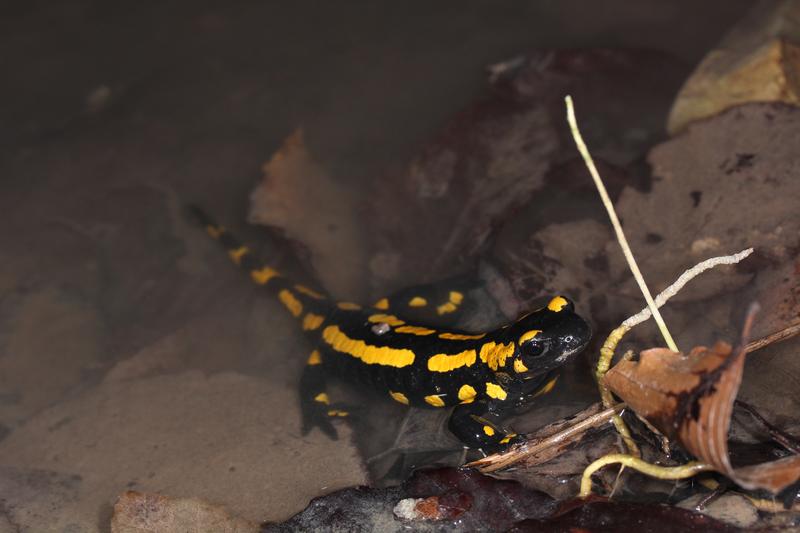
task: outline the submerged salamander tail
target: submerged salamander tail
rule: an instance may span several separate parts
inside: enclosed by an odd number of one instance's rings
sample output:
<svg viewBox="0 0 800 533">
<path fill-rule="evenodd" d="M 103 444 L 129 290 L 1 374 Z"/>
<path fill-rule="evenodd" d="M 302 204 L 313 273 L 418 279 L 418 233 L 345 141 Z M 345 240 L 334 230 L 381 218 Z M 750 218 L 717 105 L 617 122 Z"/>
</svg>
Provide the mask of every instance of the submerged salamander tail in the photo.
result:
<svg viewBox="0 0 800 533">
<path fill-rule="evenodd" d="M 187 207 L 191 214 L 204 228 L 208 234 L 225 248 L 231 260 L 246 272 L 254 283 L 268 288 L 294 317 L 302 320 L 303 330 L 314 330 L 320 326 L 328 304 L 325 296 L 303 285 L 294 283 L 281 275 L 274 269 L 259 262 L 250 250 L 236 239 L 232 234 L 197 206 L 191 205 Z"/>
<path fill-rule="evenodd" d="M 261 285 L 265 285 L 272 280 L 280 277 L 278 272 L 270 267 L 261 265 L 249 249 L 235 238 L 232 234 L 196 205 L 189 205 L 188 209 L 190 213 L 204 228 L 210 237 L 218 241 L 226 250 L 231 260 L 249 274 L 254 283 Z"/>
</svg>

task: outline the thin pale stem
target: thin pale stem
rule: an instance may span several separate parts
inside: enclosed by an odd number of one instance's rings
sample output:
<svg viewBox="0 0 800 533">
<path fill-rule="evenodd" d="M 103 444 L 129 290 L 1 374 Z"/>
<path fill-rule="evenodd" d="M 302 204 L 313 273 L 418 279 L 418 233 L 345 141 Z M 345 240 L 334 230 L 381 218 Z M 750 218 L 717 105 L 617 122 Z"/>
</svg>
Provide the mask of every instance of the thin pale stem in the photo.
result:
<svg viewBox="0 0 800 533">
<path fill-rule="evenodd" d="M 574 140 L 592 177 L 608 213 L 619 243 L 634 277 L 648 305 L 669 349 L 675 352 L 679 351 L 660 313 L 646 284 L 626 238 L 609 196 L 586 145 L 581 135 L 578 127 L 571 95 L 565 98 L 567 109 L 567 117 Z"/>
<path fill-rule="evenodd" d="M 620 464 L 655 478 L 666 480 L 684 479 L 705 471 L 714 470 L 710 464 L 696 462 L 690 462 L 683 465 L 669 467 L 650 464 L 639 458 L 622 454 L 611 454 L 602 457 L 590 464 L 584 471 L 581 481 L 579 497 L 584 498 L 591 494 L 591 475 L 601 468 L 610 464 Z"/>
</svg>

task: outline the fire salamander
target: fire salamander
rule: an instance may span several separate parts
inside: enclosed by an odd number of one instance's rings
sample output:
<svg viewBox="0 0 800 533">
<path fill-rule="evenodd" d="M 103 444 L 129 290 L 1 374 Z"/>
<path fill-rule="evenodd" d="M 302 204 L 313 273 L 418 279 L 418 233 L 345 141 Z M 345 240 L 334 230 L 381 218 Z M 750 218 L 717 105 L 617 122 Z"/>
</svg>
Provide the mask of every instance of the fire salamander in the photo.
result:
<svg viewBox="0 0 800 533">
<path fill-rule="evenodd" d="M 574 312 L 574 305 L 563 296 L 556 296 L 543 308 L 524 315 L 514 323 L 483 333 L 443 330 L 412 323 L 397 315 L 394 309 L 433 306 L 439 316 L 454 312 L 463 301 L 463 293 L 455 291 L 448 292 L 445 301 L 431 302 L 419 295 L 399 303 L 384 297 L 370 306 L 333 301 L 321 293 L 291 281 L 272 268 L 259 263 L 252 253 L 229 233 L 196 207 L 191 209 L 211 237 L 220 242 L 233 262 L 244 270 L 255 284 L 265 287 L 293 316 L 314 347 L 307 358 L 300 385 L 303 435 L 316 426 L 335 440 L 336 432 L 331 420 L 349 415 L 347 408 L 332 402 L 325 389 L 328 375 L 335 375 L 353 383 L 370 387 L 405 405 L 429 408 L 454 408 L 448 424 L 450 431 L 465 445 L 488 453 L 503 449 L 523 438 L 501 425 L 503 416 L 528 403 L 531 399 L 552 389 L 556 379 L 555 371 L 586 346 L 591 334 L 588 323 Z"/>
</svg>

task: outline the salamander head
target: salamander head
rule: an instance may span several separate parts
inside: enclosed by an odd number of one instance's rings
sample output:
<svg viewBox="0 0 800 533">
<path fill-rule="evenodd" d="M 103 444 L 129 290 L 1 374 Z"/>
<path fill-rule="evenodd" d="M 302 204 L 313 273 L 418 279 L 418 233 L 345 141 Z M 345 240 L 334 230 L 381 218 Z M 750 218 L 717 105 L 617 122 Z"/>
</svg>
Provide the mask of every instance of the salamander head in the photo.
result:
<svg viewBox="0 0 800 533">
<path fill-rule="evenodd" d="M 543 308 L 523 316 L 516 322 L 504 330 L 504 336 L 509 341 L 514 341 L 516 347 L 513 362 L 513 373 L 519 378 L 528 379 L 540 376 L 567 363 L 570 359 L 586 347 L 591 337 L 591 329 L 588 323 L 574 312 L 574 304 L 563 296 L 556 296 Z"/>
</svg>

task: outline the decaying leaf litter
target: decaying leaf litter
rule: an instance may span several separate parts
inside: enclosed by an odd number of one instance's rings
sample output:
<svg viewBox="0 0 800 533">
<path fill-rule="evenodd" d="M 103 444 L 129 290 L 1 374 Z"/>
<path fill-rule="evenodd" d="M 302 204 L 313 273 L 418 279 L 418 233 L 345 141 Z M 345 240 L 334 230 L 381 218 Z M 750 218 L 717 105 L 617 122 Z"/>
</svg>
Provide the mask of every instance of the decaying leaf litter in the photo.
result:
<svg viewBox="0 0 800 533">
<path fill-rule="evenodd" d="M 728 456 L 727 442 L 735 398 L 741 382 L 746 353 L 800 333 L 800 322 L 755 342 L 749 342 L 757 305 L 750 306 L 740 341 L 735 348 L 720 340 L 712 348 L 696 347 L 686 356 L 679 352 L 657 309 L 679 291 L 695 276 L 719 264 L 735 264 L 752 254 L 752 248 L 731 256 L 709 259 L 688 270 L 653 300 L 645 284 L 601 180 L 578 130 L 571 99 L 567 97 L 568 117 L 577 143 L 607 208 L 619 240 L 648 305 L 642 312 L 631 317 L 609 335 L 601 349 L 596 373 L 605 411 L 593 406 L 569 420 L 554 423 L 533 435 L 530 440 L 514 449 L 468 464 L 488 472 L 497 471 L 523 461 L 528 465 L 549 461 L 571 443 L 577 442 L 591 428 L 612 420 L 621 436 L 629 454 L 610 454 L 595 461 L 584 471 L 580 495 L 586 498 L 591 492 L 591 475 L 605 465 L 619 463 L 660 479 L 683 479 L 708 470 L 720 472 L 745 489 L 765 489 L 775 494 L 800 480 L 800 456 L 793 447 L 785 446 L 795 454 L 770 462 L 734 469 Z M 629 408 L 654 431 L 665 438 L 675 440 L 699 460 L 684 465 L 668 467 L 642 461 L 640 452 L 627 427 L 618 413 L 625 407 Z M 654 315 L 670 348 L 654 348 L 642 351 L 636 363 L 629 353 L 615 366 L 609 370 L 615 347 L 630 329 Z M 614 405 L 612 392 L 626 403 Z"/>
<path fill-rule="evenodd" d="M 616 415 L 626 407 L 625 403 L 610 405 L 610 390 L 603 388 L 603 394 L 606 406 L 594 405 L 573 417 L 551 424 L 532 434 L 530 442 L 508 454 L 486 458 L 473 464 L 487 471 L 494 471 L 513 466 L 522 459 L 521 463 L 517 464 L 515 474 L 522 472 L 519 467 L 526 469 L 546 463 L 568 449 L 586 432 L 616 417 L 619 427 L 627 428 Z M 691 279 L 704 270 L 720 264 L 735 264 L 751 254 L 751 249 L 732 256 L 714 258 L 700 263 L 680 277 L 673 286 L 664 291 L 654 299 L 658 306 L 663 305 L 669 297 L 673 296 Z M 613 462 L 627 462 L 628 466 L 634 466 L 648 470 L 648 466 L 634 455 L 622 455 L 616 454 L 599 459 L 584 475 L 584 493 L 588 493 L 591 488 L 591 472 L 604 465 Z M 690 464 L 682 468 L 651 465 L 648 471 L 664 479 L 682 478 L 689 474 L 712 469 L 708 464 Z M 605 365 L 610 364 L 614 348 L 630 328 L 648 318 L 650 311 L 646 309 L 638 316 L 625 321 L 622 327 L 611 335 L 610 341 L 603 348 Z M 740 371 L 744 360 L 741 345 L 737 352 L 730 352 L 720 346 L 712 350 L 696 349 L 691 352 L 690 359 L 701 354 L 711 354 L 719 360 L 735 361 L 739 364 L 726 366 Z M 749 344 L 747 348 L 752 349 L 770 342 L 791 336 L 798 328 L 788 327 L 766 338 L 762 338 Z M 440 502 L 439 497 L 432 499 L 421 499 L 420 509 L 428 509 L 432 515 L 419 519 L 430 519 L 440 513 L 447 513 L 446 509 L 436 507 L 435 502 Z M 712 427 L 719 435 L 726 435 L 729 418 L 722 417 L 722 422 Z M 628 432 L 625 443 L 635 452 L 637 448 L 633 437 Z M 732 470 L 723 461 L 715 468 L 731 475 Z M 786 465 L 795 460 L 790 457 L 787 461 L 779 462 L 778 469 L 786 472 Z M 766 508 L 765 500 L 750 499 L 762 508 Z M 715 396 L 731 403 L 733 398 L 729 395 L 725 397 Z M 641 356 L 647 360 L 651 352 L 646 352 Z M 767 478 L 774 478 L 771 471 L 767 470 Z M 717 455 L 717 459 L 728 456 L 723 453 Z M 727 392 L 736 391 L 729 387 Z M 673 354 L 671 350 L 664 351 Z"/>
<path fill-rule="evenodd" d="M 537 439 L 527 448 L 528 453 L 523 464 L 525 469 L 518 468 L 514 473 L 515 475 L 524 474 L 524 470 L 529 468 L 533 465 L 541 464 L 553 459 L 560 453 L 570 448 L 570 443 L 586 430 L 612 419 L 624 406 L 618 404 L 606 409 L 599 405 L 591 407 L 577 417 L 582 420 L 580 424 L 575 424 L 574 420 L 566 420 L 554 423 L 544 428 L 533 436 Z M 451 512 L 447 510 L 451 508 L 451 496 L 443 498 L 421 498 L 425 502 L 422 506 L 423 509 L 429 509 L 436 516 L 440 513 Z M 743 257 L 735 257 L 731 258 L 723 258 L 716 262 L 723 263 L 732 263 Z M 598 504 L 589 503 L 579 509 L 589 510 Z M 614 343 L 606 347 L 613 351 L 613 346 L 620 340 L 621 334 L 618 334 Z M 354 500 L 342 500 L 342 505 L 348 506 L 353 505 Z M 650 512 L 642 508 L 638 508 L 631 513 L 645 513 Z M 778 336 L 785 336 L 791 332 L 784 329 Z M 656 302 L 660 304 L 664 298 L 656 297 Z M 445 505 L 447 509 L 435 507 L 440 504 Z M 358 492 L 351 494 L 355 498 L 360 497 Z M 493 458 L 482 464 L 488 464 L 497 458 Z M 560 517 L 568 516 L 569 512 L 565 511 L 566 514 L 558 515 Z M 505 463 L 499 466 L 511 466 L 511 463 Z M 700 269 L 707 265 L 700 264 Z M 612 461 L 618 457 L 610 457 Z M 463 501 L 457 498 L 456 502 Z M 629 324 L 626 329 L 633 326 Z"/>
<path fill-rule="evenodd" d="M 569 447 L 570 438 L 564 438 L 564 434 L 559 432 L 565 425 L 569 425 L 568 421 L 557 423 L 542 430 L 534 434 L 535 445 L 534 452 L 529 454 L 528 457 L 533 459 L 524 463 L 527 470 L 533 465 L 542 463 L 547 458 L 551 458 L 555 456 L 561 451 Z M 735 272 L 729 272 L 723 276 L 717 276 L 710 285 L 723 288 L 723 292 L 725 291 L 740 290 L 744 285 L 752 276 L 748 274 L 748 267 L 743 270 L 740 269 Z M 599 408 L 590 409 L 585 415 L 589 417 L 580 425 L 575 428 L 569 428 L 572 433 L 569 437 L 573 438 L 588 426 L 596 425 L 609 418 L 614 418 L 615 414 L 622 406 L 614 406 L 614 409 L 604 411 Z M 694 256 L 698 255 L 708 257 L 708 252 L 713 250 L 718 249 L 719 243 L 714 239 L 702 239 L 698 238 L 695 242 L 692 242 L 690 247 Z M 648 233 L 640 234 L 635 235 L 639 239 L 643 239 L 648 246 L 659 246 L 665 242 L 669 242 L 669 240 L 659 236 L 657 232 L 668 235 L 664 230 L 659 229 L 657 222 L 655 225 L 655 231 L 650 227 Z M 701 193 L 693 190 L 687 192 L 686 196 L 691 199 L 696 210 L 698 203 L 702 209 L 707 204 L 703 203 L 711 196 L 707 189 Z M 704 223 L 709 226 L 709 230 L 715 224 L 719 227 L 724 227 L 726 221 L 725 214 L 712 213 L 704 217 Z M 774 247 L 765 249 L 760 247 L 756 250 L 756 256 L 757 260 L 763 260 L 763 255 L 772 256 L 778 258 L 782 252 L 773 246 Z M 745 107 L 737 113 L 744 113 L 754 118 L 760 113 L 764 113 L 764 110 L 756 106 L 749 107 Z M 692 290 L 681 292 L 675 299 L 683 302 L 695 300 L 692 296 Z M 650 255 L 645 256 L 648 270 L 652 270 L 654 264 L 658 265 L 658 261 L 653 258 L 658 257 L 658 253 Z M 784 326 L 780 320 L 769 320 L 773 318 L 767 314 L 762 313 L 760 323 L 762 324 L 769 321 Z M 724 172 L 748 172 L 749 167 L 736 167 L 732 170 L 727 167 L 723 168 Z M 770 286 L 760 282 L 760 286 L 769 288 L 767 294 L 777 293 L 774 283 Z M 719 121 L 730 121 L 735 114 L 733 113 L 726 113 Z M 779 331 L 778 335 L 785 335 L 789 333 L 791 328 L 778 330 L 772 328 L 768 331 Z M 703 129 L 699 127 L 691 130 L 689 134 L 697 136 L 697 132 Z M 628 208 L 637 208 L 637 204 L 627 201 Z M 703 284 L 707 286 L 701 292 L 702 295 L 707 295 L 709 290 L 707 284 Z M 518 469 L 514 473 L 515 476 L 525 473 Z M 582 231 L 586 226 L 584 223 L 577 235 L 582 235 Z M 628 438 L 628 444 L 635 444 L 632 438 Z M 558 242 L 558 239 L 549 239 L 548 242 Z M 686 232 L 682 230 L 675 233 L 682 235 Z M 762 218 L 755 217 L 757 225 Z M 556 286 L 565 286 L 564 283 L 555 283 Z M 733 326 L 733 321 L 729 319 L 729 327 Z M 661 187 L 660 182 L 656 181 L 656 187 Z M 674 143 L 683 142 L 683 139 L 678 139 Z M 700 312 L 695 311 L 695 315 L 702 316 Z M 751 143 L 752 146 L 752 140 L 748 140 L 743 144 Z M 552 446 L 553 442 L 557 442 L 559 446 Z M 764 202 L 760 202 L 758 206 L 764 206 Z M 750 231 L 742 233 L 742 235 L 750 234 Z M 673 316 L 669 319 L 672 321 L 677 318 Z M 730 187 L 726 182 L 723 187 Z M 602 235 L 602 232 L 597 232 L 598 235 Z M 726 283 L 725 279 L 732 280 Z M 503 466 L 508 466 L 508 463 L 504 463 Z M 763 500 L 758 504 L 763 505 Z M 699 217 L 700 211 L 696 211 Z M 728 261 L 729 264 L 736 261 Z M 714 289 L 710 289 L 713 295 Z M 685 311 L 686 305 L 682 305 Z M 691 323 L 692 318 L 687 319 Z M 695 326 L 694 331 L 697 336 L 696 329 Z M 641 243 L 637 244 L 638 249 Z M 384 264 L 379 261 L 377 264 Z M 727 192 L 720 194 L 730 194 Z M 675 242 L 670 245 L 675 246 Z M 377 263 L 372 263 L 373 267 Z M 619 342 L 619 337 L 615 340 Z M 575 225 L 576 230 L 579 226 Z M 757 238 L 758 233 L 754 234 Z M 603 250 L 602 246 L 598 249 Z M 683 219 L 687 220 L 688 216 Z"/>
<path fill-rule="evenodd" d="M 760 105 L 745 105 L 732 112 L 727 112 L 714 119 L 718 130 L 727 131 L 735 127 L 736 122 L 744 120 L 756 125 L 755 131 L 762 127 L 762 133 L 753 133 L 751 137 L 741 141 L 737 138 L 715 138 L 713 129 L 702 125 L 690 128 L 688 133 L 653 150 L 652 157 L 661 157 L 661 161 L 651 160 L 656 176 L 652 192 L 629 187 L 623 190 L 618 199 L 626 220 L 635 220 L 636 224 L 628 224 L 637 250 L 644 249 L 649 251 L 643 257 L 643 269 L 649 274 L 660 267 L 658 279 L 665 281 L 665 272 L 671 276 L 678 266 L 668 258 L 679 257 L 679 252 L 688 248 L 692 258 L 704 258 L 723 251 L 722 246 L 735 250 L 742 248 L 737 245 L 756 244 L 755 255 L 734 271 L 729 268 L 725 275 L 714 277 L 711 282 L 697 285 L 701 290 L 685 290 L 675 297 L 681 312 L 668 317 L 667 322 L 673 324 L 679 319 L 678 332 L 690 331 L 696 336 L 702 325 L 698 322 L 709 319 L 708 307 L 688 312 L 693 303 L 710 295 L 721 293 L 731 300 L 742 299 L 742 293 L 747 293 L 748 284 L 752 287 L 745 301 L 759 300 L 762 293 L 770 300 L 781 294 L 781 283 L 792 287 L 791 263 L 785 263 L 784 259 L 792 257 L 791 239 L 785 237 L 792 234 L 793 222 L 787 218 L 785 232 L 776 231 L 771 234 L 763 225 L 770 218 L 761 215 L 769 208 L 767 186 L 771 181 L 770 171 L 764 172 L 759 167 L 770 164 L 768 156 L 773 153 L 769 137 L 764 132 L 795 127 L 794 113 L 786 109 Z M 538 263 L 549 265 L 550 270 L 542 269 L 539 276 L 540 286 L 579 287 L 578 300 L 585 295 L 604 291 L 603 277 L 609 280 L 608 287 L 620 282 L 618 255 L 609 252 L 611 244 L 601 224 L 589 220 L 576 223 L 567 222 L 560 227 L 554 224 L 542 229 L 531 239 L 533 262 L 526 257 L 524 247 L 505 244 L 506 248 L 514 250 L 513 260 L 522 259 L 519 263 L 523 269 Z M 601 405 L 593 406 L 578 415 L 582 422 L 576 425 L 573 420 L 564 420 L 545 427 L 535 433 L 535 453 L 530 454 L 525 462 L 512 473 L 516 476 L 522 474 L 534 464 L 556 457 L 558 453 L 570 448 L 570 440 L 583 431 L 616 416 L 625 404 L 616 404 L 605 410 Z M 423 205 L 446 189 L 448 180 L 438 181 L 438 177 L 450 174 L 437 174 L 437 170 L 446 169 L 456 161 L 445 146 L 442 150 L 433 149 L 423 159 L 425 165 L 411 166 L 410 174 L 423 199 Z M 750 344 L 769 342 L 767 332 L 776 333 L 773 337 L 789 336 L 793 330 L 790 323 L 788 328 L 785 322 L 793 317 L 792 303 L 785 300 L 777 305 L 770 301 L 764 307 L 771 310 L 780 309 L 780 313 L 762 313 L 756 326 L 766 330 L 758 332 L 761 339 Z M 671 162 L 660 154 L 666 153 L 673 149 L 672 161 L 691 161 L 699 169 L 707 160 L 712 169 L 718 165 L 722 174 L 740 179 L 704 182 L 700 179 L 673 180 L 674 175 L 681 175 L 681 171 L 665 167 L 664 161 Z M 397 273 L 397 257 L 384 253 L 373 254 L 369 247 L 365 249 L 357 238 L 352 241 L 361 257 L 366 259 L 373 279 L 377 273 L 390 277 Z M 594 247 L 596 254 L 587 265 L 590 271 L 599 264 L 602 274 L 564 275 L 570 271 L 576 272 L 587 256 L 582 249 L 578 251 L 577 260 L 573 260 L 575 252 L 567 247 L 557 248 L 568 241 L 568 236 L 579 238 L 581 247 Z M 733 217 L 723 208 L 730 202 L 720 202 L 724 198 L 736 197 L 738 193 L 744 200 L 744 204 L 753 203 L 753 209 L 762 211 L 750 219 Z M 592 313 L 602 317 L 605 313 L 595 308 L 595 304 L 612 309 L 629 297 L 627 304 L 638 298 L 632 291 L 627 294 L 622 291 L 609 291 L 618 297 L 609 303 L 592 300 L 582 302 L 592 307 Z M 707 328 L 709 332 L 735 328 L 742 318 L 717 312 L 708 322 L 714 327 Z M 518 301 L 503 309 L 504 313 L 513 315 L 515 309 L 528 306 L 529 302 L 518 298 L 525 286 L 510 284 L 510 292 Z M 449 503 L 440 508 L 432 503 L 443 501 L 438 497 L 422 498 L 423 508 L 435 512 L 447 512 Z M 493 273 L 509 264 L 483 264 L 482 277 L 491 281 Z M 675 158 L 674 153 L 686 149 L 685 144 L 694 143 L 701 147 L 690 157 Z M 660 217 L 652 216 L 664 205 L 668 205 L 674 216 L 667 218 L 667 227 L 663 225 Z M 735 154 L 732 159 L 719 162 L 715 155 L 720 147 L 725 154 Z M 756 271 L 764 269 L 765 257 L 771 271 L 769 276 L 755 276 Z M 702 230 L 688 231 L 694 219 L 702 219 Z M 623 505 L 612 502 L 606 512 L 619 513 Z M 672 235 L 689 236 L 695 239 L 690 242 L 676 242 Z M 670 510 L 661 520 L 676 520 L 679 512 Z M 448 261 L 441 261 L 438 266 L 443 269 L 453 267 L 452 258 Z M 640 434 L 633 433 L 627 441 L 628 445 L 635 445 Z M 767 501 L 751 498 L 752 502 L 765 509 Z M 592 508 L 595 504 L 589 503 L 578 507 L 579 513 Z M 733 309 L 740 309 L 745 306 L 738 301 L 727 304 Z M 390 252 L 396 252 L 390 239 L 383 247 Z M 751 190 L 759 191 L 752 199 L 741 193 Z M 726 229 L 739 240 L 722 238 Z M 682 203 L 689 199 L 693 211 L 686 211 Z M 743 229 L 732 233 L 732 223 L 741 224 Z M 622 477 L 622 484 L 615 484 L 615 488 L 626 485 L 631 477 Z M 612 349 L 622 337 L 620 333 L 608 347 Z M 698 170 L 698 174 L 712 176 L 713 172 Z M 599 259 L 604 254 L 609 263 L 605 266 Z M 655 513 L 655 510 L 638 509 L 639 513 Z M 282 228 L 285 221 L 269 221 Z M 686 471 L 671 470 L 672 474 L 683 475 Z M 452 232 L 448 238 L 465 238 Z M 612 456 L 604 459 L 607 463 L 619 458 Z M 754 138 L 763 140 L 759 150 Z M 485 233 L 478 233 L 478 241 L 485 239 Z M 748 261 L 756 263 L 758 268 L 748 267 Z M 554 276 L 558 278 L 552 284 L 546 281 Z M 315 259 L 313 244 L 309 258 Z M 585 241 L 586 235 L 591 235 L 590 243 Z M 719 353 L 712 349 L 701 353 Z M 778 175 L 783 175 L 788 171 L 781 169 Z M 712 480 L 706 478 L 703 483 L 710 484 Z M 381 235 L 380 224 L 377 230 L 376 235 Z M 328 253 L 329 258 L 335 259 L 335 254 Z M 401 251 L 405 245 L 401 244 L 396 247 Z M 383 191 L 391 194 L 390 186 Z M 374 220 L 380 220 L 380 214 L 375 215 Z M 631 497 L 630 489 L 624 497 Z M 351 503 L 343 503 L 345 510 Z M 722 205 L 723 209 L 709 208 Z M 543 256 L 548 261 L 537 261 Z M 737 144 L 747 147 L 743 151 Z M 695 188 L 683 190 L 687 185 Z M 756 222 L 748 226 L 749 219 Z M 719 305 L 713 309 L 720 309 L 725 306 Z M 505 177 L 513 177 L 513 171 Z M 756 284 L 749 283 L 755 277 Z M 725 360 L 733 360 L 730 354 Z M 495 81 L 503 76 L 502 71 Z M 757 196 L 766 193 L 766 198 Z M 325 256 L 317 253 L 316 258 Z M 687 324 L 697 326 L 686 328 Z M 575 525 L 587 523 L 578 521 Z M 610 166 L 612 173 L 617 170 Z M 742 205 L 734 209 L 742 210 Z M 588 481 L 590 473 L 584 477 Z M 595 462 L 596 467 L 603 463 Z M 653 469 L 656 473 L 660 466 Z M 391 228 L 391 222 L 385 226 Z M 391 236 L 391 230 L 385 234 Z M 326 269 L 318 267 L 318 271 Z"/>
</svg>

